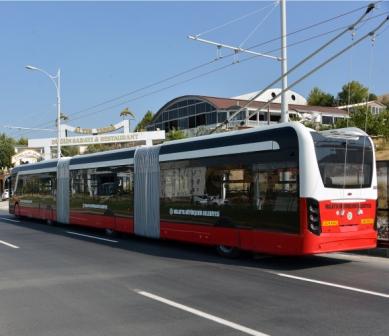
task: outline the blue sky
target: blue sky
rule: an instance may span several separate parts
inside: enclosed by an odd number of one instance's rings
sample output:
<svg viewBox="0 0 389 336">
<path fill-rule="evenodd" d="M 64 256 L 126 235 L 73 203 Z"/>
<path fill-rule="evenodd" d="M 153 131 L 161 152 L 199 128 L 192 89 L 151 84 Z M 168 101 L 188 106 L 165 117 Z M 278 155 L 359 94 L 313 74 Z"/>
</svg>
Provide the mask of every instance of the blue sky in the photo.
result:
<svg viewBox="0 0 389 336">
<path fill-rule="evenodd" d="M 280 75 L 280 66 L 277 61 L 259 58 L 230 66 L 232 58 L 226 58 L 175 79 L 86 111 L 93 106 L 149 85 L 158 81 L 214 59 L 217 48 L 187 39 L 187 35 L 200 33 L 267 6 L 264 10 L 235 23 L 203 35 L 204 38 L 238 46 L 252 33 L 243 47 L 249 47 L 279 36 L 279 7 L 275 8 L 269 15 L 272 2 L 259 1 L 175 2 L 153 2 L 0 2 L 0 35 L 1 51 L 0 84 L 0 126 L 11 125 L 30 127 L 53 127 L 56 110 L 54 85 L 41 73 L 25 70 L 24 65 L 31 64 L 54 74 L 60 66 L 62 74 L 62 111 L 70 117 L 69 125 L 85 127 L 99 127 L 118 122 L 120 111 L 126 107 L 135 112 L 139 121 L 147 110 L 156 111 L 171 99 L 181 95 L 194 94 L 228 97 L 259 90 Z M 364 42 L 294 88 L 298 92 L 306 96 L 312 87 L 316 86 L 335 95 L 348 80 L 355 79 L 370 87 L 373 92 L 380 94 L 389 93 L 389 30 L 384 28 L 372 48 L 369 40 Z M 287 6 L 288 33 L 368 4 L 367 2 L 307 1 L 288 1 Z M 289 37 L 287 43 L 293 43 L 349 24 L 362 14 L 362 10 L 320 26 Z M 289 67 L 327 40 L 333 34 L 288 48 Z M 351 42 L 351 34 L 346 34 L 339 42 L 289 78 L 291 82 L 347 44 Z M 23 132 L 1 128 L 0 132 L 6 132 L 15 137 L 23 135 L 36 138 L 48 136 L 48 132 Z M 356 38 L 361 36 L 385 17 L 381 16 L 364 24 L 356 33 Z M 254 50 L 264 52 L 279 48 L 279 40 Z M 378 15 L 389 11 L 389 2 L 382 2 L 372 15 Z M 181 84 L 176 83 L 222 67 L 226 68 Z M 254 29 L 267 14 L 269 18 L 253 33 Z M 238 60 L 246 59 L 248 55 L 239 55 Z M 224 56 L 231 53 L 223 49 Z M 169 84 L 174 86 L 163 91 Z"/>
</svg>

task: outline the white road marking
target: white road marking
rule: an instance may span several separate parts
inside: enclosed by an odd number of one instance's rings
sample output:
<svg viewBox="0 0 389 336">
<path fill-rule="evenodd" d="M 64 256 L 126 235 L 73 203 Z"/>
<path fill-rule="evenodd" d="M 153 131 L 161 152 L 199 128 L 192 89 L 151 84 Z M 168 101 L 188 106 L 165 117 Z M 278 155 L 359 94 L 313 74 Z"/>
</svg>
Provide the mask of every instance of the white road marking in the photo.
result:
<svg viewBox="0 0 389 336">
<path fill-rule="evenodd" d="M 389 298 L 389 294 L 379 293 L 380 292 L 371 291 L 353 287 L 341 285 L 333 283 L 316 280 L 307 278 L 290 275 L 281 273 L 275 273 L 281 277 L 285 277 L 303 281 L 320 284 L 323 285 L 334 287 L 348 290 L 362 293 L 381 297 L 385 298 Z"/>
<path fill-rule="evenodd" d="M 15 249 L 19 249 L 19 247 L 17 246 L 4 241 L 0 240 L 0 244 L 2 244 Z"/>
<path fill-rule="evenodd" d="M 88 235 L 84 234 L 76 233 L 77 232 L 65 231 L 69 234 L 85 237 L 86 237 L 99 240 L 115 243 L 118 243 L 118 241 L 104 238 L 99 237 L 95 236 Z"/>
<path fill-rule="evenodd" d="M 185 311 L 201 317 L 215 322 L 226 326 L 244 333 L 249 335 L 260 336 L 269 336 L 263 333 L 235 323 L 207 313 L 201 311 L 181 304 L 147 292 L 139 290 L 135 290 L 135 292 L 141 295 L 160 302 L 171 306 Z"/>
<path fill-rule="evenodd" d="M 1 220 L 4 220 L 14 222 L 21 222 L 18 220 L 10 219 L 8 218 L 0 217 Z"/>
</svg>

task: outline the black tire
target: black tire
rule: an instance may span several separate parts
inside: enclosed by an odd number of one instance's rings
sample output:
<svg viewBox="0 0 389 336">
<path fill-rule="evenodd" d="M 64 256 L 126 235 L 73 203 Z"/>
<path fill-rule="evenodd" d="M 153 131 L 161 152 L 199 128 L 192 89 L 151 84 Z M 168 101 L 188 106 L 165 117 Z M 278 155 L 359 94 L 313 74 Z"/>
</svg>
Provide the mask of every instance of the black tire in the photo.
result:
<svg viewBox="0 0 389 336">
<path fill-rule="evenodd" d="M 220 255 L 227 258 L 235 258 L 239 257 L 241 253 L 240 249 L 233 247 L 222 245 L 217 245 L 216 248 L 217 251 L 219 255 Z"/>
<path fill-rule="evenodd" d="M 104 230 L 106 235 L 110 237 L 115 237 L 116 235 L 116 231 L 112 229 L 108 228 L 105 228 Z"/>
</svg>

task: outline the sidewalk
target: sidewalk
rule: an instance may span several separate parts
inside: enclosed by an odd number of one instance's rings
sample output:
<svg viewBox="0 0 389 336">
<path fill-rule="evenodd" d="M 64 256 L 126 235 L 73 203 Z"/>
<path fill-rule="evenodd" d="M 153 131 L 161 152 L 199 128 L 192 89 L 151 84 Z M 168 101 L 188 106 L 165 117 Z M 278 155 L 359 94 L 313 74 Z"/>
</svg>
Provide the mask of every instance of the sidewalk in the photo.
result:
<svg viewBox="0 0 389 336">
<path fill-rule="evenodd" d="M 374 249 L 362 250 L 361 250 L 350 252 L 352 253 L 364 255 L 382 257 L 389 258 L 389 248 L 383 247 L 378 247 Z"/>
</svg>

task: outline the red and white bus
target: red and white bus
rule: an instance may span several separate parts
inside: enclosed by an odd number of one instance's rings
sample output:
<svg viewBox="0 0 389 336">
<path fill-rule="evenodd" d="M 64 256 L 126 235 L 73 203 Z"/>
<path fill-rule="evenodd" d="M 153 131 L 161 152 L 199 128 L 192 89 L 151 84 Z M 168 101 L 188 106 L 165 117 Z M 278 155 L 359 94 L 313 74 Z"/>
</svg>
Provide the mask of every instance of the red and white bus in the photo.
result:
<svg viewBox="0 0 389 336">
<path fill-rule="evenodd" d="M 363 131 L 353 128 L 317 132 L 298 123 L 289 123 L 259 128 L 211 135 L 168 142 L 156 146 L 124 149 L 18 166 L 12 170 L 11 183 L 10 212 L 16 215 L 43 219 L 51 222 L 87 226 L 153 238 L 169 239 L 216 246 L 221 254 L 231 256 L 242 250 L 283 255 L 299 255 L 370 248 L 376 247 L 376 215 L 377 183 L 373 142 Z"/>
</svg>

